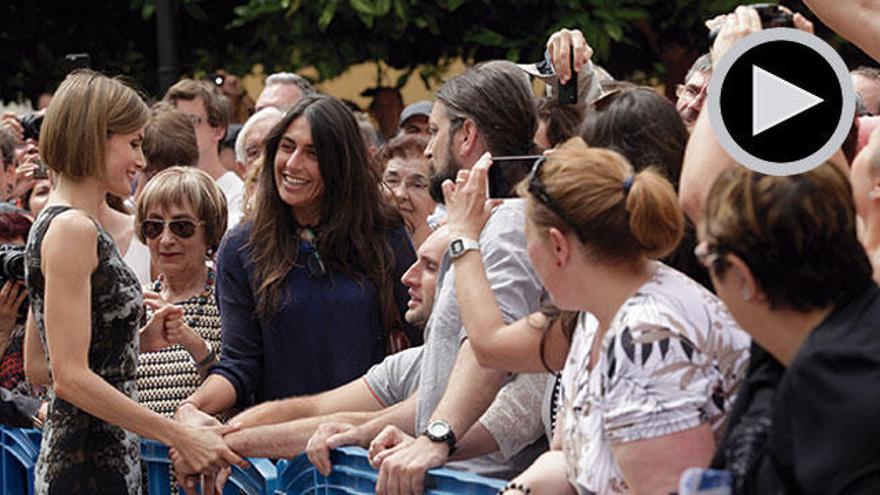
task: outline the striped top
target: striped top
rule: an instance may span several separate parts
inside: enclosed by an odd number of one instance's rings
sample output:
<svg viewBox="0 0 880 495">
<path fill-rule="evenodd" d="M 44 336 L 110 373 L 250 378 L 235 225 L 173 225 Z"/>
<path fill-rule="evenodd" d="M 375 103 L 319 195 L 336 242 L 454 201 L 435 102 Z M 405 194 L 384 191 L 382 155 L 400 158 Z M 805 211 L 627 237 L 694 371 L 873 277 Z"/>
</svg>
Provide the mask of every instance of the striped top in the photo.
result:
<svg viewBox="0 0 880 495">
<path fill-rule="evenodd" d="M 195 365 L 188 352 L 178 344 L 157 351 L 140 354 L 137 375 L 137 384 L 139 395 L 139 402 L 154 411 L 168 417 L 173 416 L 179 404 L 193 393 L 202 382 Z M 214 295 L 213 277 L 209 274 L 209 281 L 203 293 L 196 295 L 177 305 L 183 307 L 185 320 L 190 327 L 208 343 L 213 351 L 219 356 L 220 352 L 220 318 Z"/>
</svg>

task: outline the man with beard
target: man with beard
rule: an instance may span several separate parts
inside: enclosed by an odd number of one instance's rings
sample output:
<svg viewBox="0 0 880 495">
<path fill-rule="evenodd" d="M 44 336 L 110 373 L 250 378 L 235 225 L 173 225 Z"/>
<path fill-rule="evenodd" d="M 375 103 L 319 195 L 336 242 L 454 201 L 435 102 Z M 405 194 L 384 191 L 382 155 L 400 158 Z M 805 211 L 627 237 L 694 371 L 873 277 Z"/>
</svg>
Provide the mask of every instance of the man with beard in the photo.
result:
<svg viewBox="0 0 880 495">
<path fill-rule="evenodd" d="M 382 462 L 377 491 L 382 494 L 392 486 L 404 493 L 421 493 L 427 469 L 445 464 L 455 449 L 457 442 L 498 397 L 513 394 L 519 396 L 521 407 L 503 412 L 509 418 L 483 439 L 480 452 L 501 451 L 508 459 L 502 462 L 493 457 L 484 456 L 456 465 L 483 474 L 503 476 L 524 468 L 523 463 L 538 453 L 541 447 L 526 448 L 540 436 L 520 427 L 524 418 L 539 417 L 547 375 L 539 375 L 542 386 L 534 387 L 521 375 L 511 382 L 509 374 L 481 367 L 467 342 L 454 291 L 454 272 L 449 269 L 457 246 L 480 250 L 489 281 L 506 321 L 512 322 L 538 309 L 542 287 L 529 262 L 524 232 L 524 202 L 516 199 L 506 201 L 494 210 L 479 239 L 452 239 L 441 264 L 434 310 L 426 328 L 418 391 L 414 398 L 359 426 L 336 424 L 323 425 L 310 440 L 308 452 L 311 460 L 325 474 L 329 471 L 328 450 L 348 443 L 371 447 L 371 455 L 382 449 L 396 448 Z M 538 123 L 527 76 L 515 65 L 505 61 L 494 61 L 478 65 L 446 83 L 439 90 L 429 120 L 430 141 L 425 152 L 433 164 L 432 190 L 436 199 L 443 199 L 439 187 L 445 179 L 455 179 L 459 170 L 470 169 L 486 151 L 496 155 L 521 155 L 535 152 L 533 137 Z M 474 453 L 469 441 L 466 449 L 470 456 Z M 464 457 L 464 453 L 456 453 L 455 460 Z M 420 435 L 413 440 L 408 434 Z"/>
</svg>

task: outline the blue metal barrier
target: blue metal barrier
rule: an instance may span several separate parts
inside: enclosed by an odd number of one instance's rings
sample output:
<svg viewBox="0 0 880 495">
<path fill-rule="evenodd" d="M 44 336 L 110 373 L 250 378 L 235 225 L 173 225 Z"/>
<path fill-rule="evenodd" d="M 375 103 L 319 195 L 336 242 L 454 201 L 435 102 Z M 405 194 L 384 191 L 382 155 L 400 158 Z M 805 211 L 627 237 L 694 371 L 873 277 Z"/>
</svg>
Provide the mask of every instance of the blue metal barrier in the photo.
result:
<svg viewBox="0 0 880 495">
<path fill-rule="evenodd" d="M 275 495 L 365 495 L 374 493 L 378 473 L 369 464 L 366 450 L 356 447 L 344 447 L 334 450 L 331 454 L 333 469 L 328 477 L 321 476 L 303 454 L 293 459 L 278 461 L 278 483 Z M 494 495 L 507 483 L 502 480 L 487 478 L 456 470 L 442 468 L 429 471 L 426 481 L 426 495 Z"/>
<path fill-rule="evenodd" d="M 244 470 L 234 466 L 223 493 L 229 495 L 363 495 L 373 494 L 378 474 L 369 464 L 366 451 L 356 447 L 343 447 L 332 452 L 333 471 L 329 477 L 322 477 L 303 455 L 274 463 L 268 459 L 248 458 L 251 467 Z M 36 430 L 0 427 L 0 487 L 5 495 L 33 495 L 34 469 L 39 452 L 41 432 Z M 486 478 L 463 472 L 443 468 L 431 470 L 426 479 L 426 495 L 494 495 L 506 483 L 501 480 Z M 169 450 L 166 445 L 151 440 L 142 440 L 141 455 L 146 466 L 149 495 L 168 495 L 171 485 Z"/>
<path fill-rule="evenodd" d="M 242 469 L 236 466 L 232 466 L 232 473 L 224 488 L 223 495 L 273 495 L 276 485 L 277 470 L 274 463 L 268 459 L 256 458 L 247 458 L 250 465 L 247 469 Z M 170 472 L 171 463 L 168 452 L 170 448 L 159 442 L 151 440 L 142 440 L 141 449 L 142 460 L 147 464 L 147 472 L 149 495 L 167 495 L 169 491 L 171 477 Z"/>
<path fill-rule="evenodd" d="M 22 494 L 33 495 L 34 477 L 34 468 L 39 453 L 41 434 L 40 430 L 11 428 L 0 425 L 0 484 L 3 488 L 3 494 Z"/>
</svg>

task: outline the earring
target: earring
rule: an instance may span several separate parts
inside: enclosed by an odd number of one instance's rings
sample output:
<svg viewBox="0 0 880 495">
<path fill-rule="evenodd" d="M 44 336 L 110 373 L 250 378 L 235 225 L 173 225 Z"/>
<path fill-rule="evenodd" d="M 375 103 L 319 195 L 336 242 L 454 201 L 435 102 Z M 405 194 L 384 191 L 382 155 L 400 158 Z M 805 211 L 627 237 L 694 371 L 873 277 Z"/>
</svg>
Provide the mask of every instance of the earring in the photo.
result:
<svg viewBox="0 0 880 495">
<path fill-rule="evenodd" d="M 213 259 L 214 252 L 212 248 L 210 247 L 209 246 L 206 250 L 206 258 L 209 259 Z"/>
<path fill-rule="evenodd" d="M 750 289 L 747 285 L 742 288 L 742 299 L 743 301 L 747 301 L 752 298 L 752 294 Z"/>
</svg>

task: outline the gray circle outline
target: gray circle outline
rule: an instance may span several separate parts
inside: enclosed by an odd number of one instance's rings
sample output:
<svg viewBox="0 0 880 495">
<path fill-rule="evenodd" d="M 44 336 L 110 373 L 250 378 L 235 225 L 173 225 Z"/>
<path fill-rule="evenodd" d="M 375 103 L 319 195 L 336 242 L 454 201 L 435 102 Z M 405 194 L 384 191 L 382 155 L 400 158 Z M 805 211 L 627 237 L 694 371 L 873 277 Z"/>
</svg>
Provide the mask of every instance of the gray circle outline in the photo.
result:
<svg viewBox="0 0 880 495">
<path fill-rule="evenodd" d="M 755 171 L 768 175 L 784 176 L 807 172 L 828 160 L 842 145 L 852 125 L 852 117 L 855 113 L 855 91 L 847 67 L 835 50 L 821 39 L 807 32 L 791 28 L 773 28 L 752 33 L 735 44 L 721 59 L 713 71 L 708 90 L 707 108 L 709 112 L 710 121 L 719 142 L 735 161 Z M 837 126 L 833 134 L 821 148 L 807 157 L 789 162 L 771 162 L 754 156 L 737 144 L 727 130 L 720 110 L 720 95 L 725 77 L 735 62 L 748 51 L 762 44 L 773 41 L 789 41 L 806 46 L 821 55 L 836 74 L 841 90 L 842 108 Z"/>
</svg>

